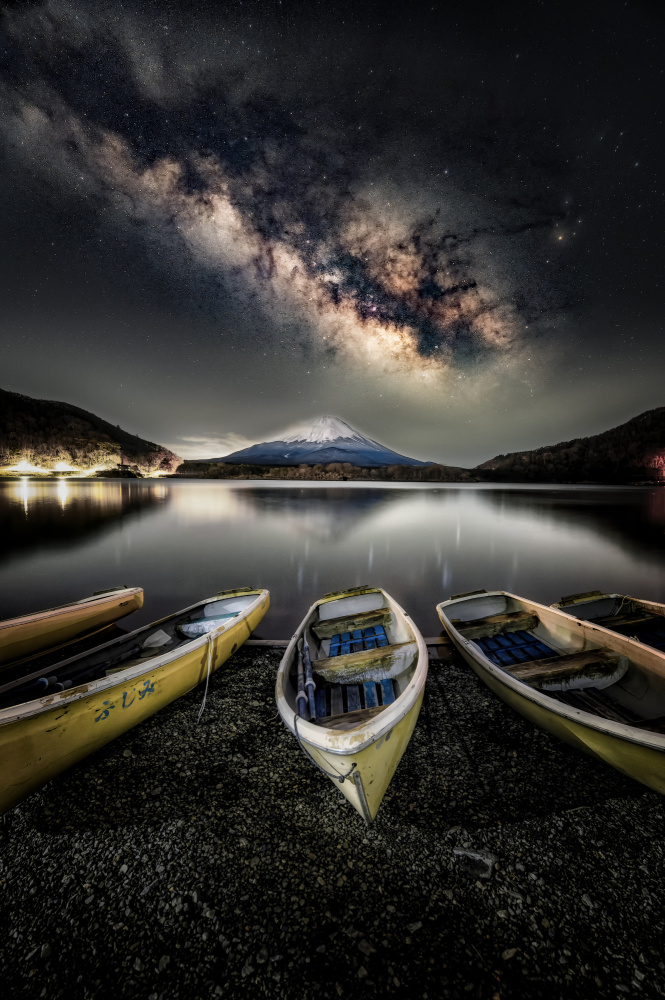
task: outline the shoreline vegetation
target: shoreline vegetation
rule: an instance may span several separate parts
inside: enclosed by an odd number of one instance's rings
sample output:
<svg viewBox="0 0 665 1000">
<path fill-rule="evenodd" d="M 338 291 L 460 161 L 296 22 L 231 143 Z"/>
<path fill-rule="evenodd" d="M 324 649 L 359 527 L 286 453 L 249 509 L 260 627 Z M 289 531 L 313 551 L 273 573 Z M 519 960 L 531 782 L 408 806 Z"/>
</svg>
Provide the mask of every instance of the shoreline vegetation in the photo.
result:
<svg viewBox="0 0 665 1000">
<path fill-rule="evenodd" d="M 498 455 L 472 469 L 438 463 L 383 465 L 369 468 L 346 462 L 288 465 L 263 465 L 239 461 L 183 459 L 161 445 L 140 438 L 80 408 L 61 402 L 35 399 L 0 389 L 0 478 L 19 479 L 79 478 L 126 479 L 148 477 L 243 480 L 345 481 L 447 483 L 515 483 L 625 485 L 649 485 L 665 482 L 665 406 L 647 411 L 621 425 L 601 433 L 531 450 Z"/>
<path fill-rule="evenodd" d="M 266 466 L 218 462 L 184 461 L 175 472 L 177 477 L 212 479 L 274 480 L 366 481 L 413 482 L 479 482 L 483 479 L 472 470 L 434 464 L 422 466 L 391 465 L 374 468 L 365 468 L 339 462 L 326 464 L 289 466 Z"/>
<path fill-rule="evenodd" d="M 273 467 L 262 470 L 254 466 L 224 466 L 220 468 L 220 463 L 215 464 L 212 471 L 208 469 L 208 463 L 186 463 L 186 468 L 180 467 L 176 473 L 145 474 L 130 468 L 109 469 L 86 475 L 66 472 L 34 473 L 0 471 L 0 481 L 20 483 L 79 482 L 150 480 L 154 482 L 168 480 L 222 480 L 240 482 L 319 482 L 323 483 L 346 482 L 366 482 L 376 484 L 410 483 L 483 484 L 500 486 L 508 484 L 566 486 L 580 485 L 591 486 L 665 486 L 665 480 L 659 470 L 643 469 L 640 475 L 579 479 L 556 477 L 537 479 L 518 476 L 498 476 L 471 470 L 432 466 L 416 469 L 401 467 L 370 469 L 347 467 L 345 463 L 333 463 L 343 468 L 293 467 Z"/>
<path fill-rule="evenodd" d="M 141 473 L 173 472 L 182 459 L 167 448 L 134 435 L 83 409 L 64 402 L 36 399 L 0 389 L 0 476 L 11 475 L 10 469 L 14 467 L 19 478 L 36 470 L 46 474 L 87 473 L 97 475 L 102 472 L 115 472 L 113 466 L 122 465 Z"/>
<path fill-rule="evenodd" d="M 623 486 L 644 486 L 665 485 L 663 469 L 646 467 L 616 471 L 612 474 L 576 478 L 558 474 L 535 476 L 516 469 L 511 475 L 499 470 L 485 468 L 469 469 L 432 464 L 420 467 L 392 466 L 371 469 L 353 466 L 348 463 L 332 463 L 325 465 L 276 466 L 272 467 L 215 462 L 185 461 L 173 472 L 145 472 L 137 466 L 122 465 L 89 473 L 81 473 L 57 470 L 37 472 L 0 470 L 0 481 L 26 482 L 56 482 L 65 480 L 73 482 L 151 480 L 208 480 L 286 482 L 321 482 L 416 483 L 505 484 Z"/>
</svg>

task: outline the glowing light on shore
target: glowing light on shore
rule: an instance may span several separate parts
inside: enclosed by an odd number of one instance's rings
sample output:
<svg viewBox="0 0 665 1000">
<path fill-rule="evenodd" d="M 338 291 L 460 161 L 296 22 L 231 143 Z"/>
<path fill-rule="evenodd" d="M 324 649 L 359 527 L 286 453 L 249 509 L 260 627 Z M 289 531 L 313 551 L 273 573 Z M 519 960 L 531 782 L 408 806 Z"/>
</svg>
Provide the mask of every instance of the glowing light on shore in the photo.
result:
<svg viewBox="0 0 665 1000">
<path fill-rule="evenodd" d="M 89 477 L 113 467 L 113 466 L 102 464 L 93 467 L 89 469 L 82 469 L 76 470 L 77 477 Z"/>
<path fill-rule="evenodd" d="M 37 466 L 26 460 L 23 460 L 12 466 L 8 466 L 0 469 L 0 472 L 12 472 L 38 474 L 49 474 L 54 470 L 52 470 Z"/>
<path fill-rule="evenodd" d="M 99 464 L 87 469 L 74 466 L 66 462 L 59 462 L 52 468 L 47 468 L 36 465 L 27 460 L 22 460 L 15 465 L 0 467 L 0 474 L 17 473 L 24 475 L 57 476 L 62 479 L 62 473 L 68 473 L 77 477 L 89 477 L 115 466 L 104 464 Z"/>
</svg>

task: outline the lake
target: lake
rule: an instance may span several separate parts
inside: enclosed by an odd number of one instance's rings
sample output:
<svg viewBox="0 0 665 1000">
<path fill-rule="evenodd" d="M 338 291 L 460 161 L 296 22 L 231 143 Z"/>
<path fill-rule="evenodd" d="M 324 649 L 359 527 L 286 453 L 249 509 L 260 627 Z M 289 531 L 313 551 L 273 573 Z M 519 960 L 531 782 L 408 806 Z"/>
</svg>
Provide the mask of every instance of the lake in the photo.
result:
<svg viewBox="0 0 665 1000">
<path fill-rule="evenodd" d="M 7 481 L 0 483 L 0 617 L 6 618 L 64 603 L 120 583 L 145 588 L 145 607 L 130 620 L 135 628 L 223 590 L 239 586 L 268 587 L 272 606 L 259 631 L 262 638 L 288 638 L 311 603 L 325 592 L 366 583 L 381 585 L 403 605 L 427 637 L 440 634 L 435 604 L 453 594 L 481 588 L 500 588 L 549 604 L 566 594 L 599 589 L 665 602 L 665 488 L 630 487 L 429 484 L 277 483 L 155 479 L 118 481 Z"/>
</svg>

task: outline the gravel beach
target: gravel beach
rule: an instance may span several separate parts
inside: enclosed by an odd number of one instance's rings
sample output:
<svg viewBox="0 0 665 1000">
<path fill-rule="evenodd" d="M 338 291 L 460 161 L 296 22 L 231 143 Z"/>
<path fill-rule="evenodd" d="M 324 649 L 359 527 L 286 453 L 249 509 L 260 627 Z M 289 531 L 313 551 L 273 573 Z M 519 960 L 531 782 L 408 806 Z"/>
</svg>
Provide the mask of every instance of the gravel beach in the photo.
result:
<svg viewBox="0 0 665 1000">
<path fill-rule="evenodd" d="M 458 658 L 432 660 L 420 721 L 371 829 L 328 780 L 310 765 L 276 715 L 273 687 L 280 651 L 242 649 L 212 678 L 202 723 L 195 722 L 203 691 L 199 688 L 49 784 L 0 820 L 0 880 L 3 995 L 10 998 L 94 998 L 337 997 L 403 996 L 480 998 L 665 996 L 664 927 L 664 799 L 536 729 L 496 699 Z"/>
</svg>

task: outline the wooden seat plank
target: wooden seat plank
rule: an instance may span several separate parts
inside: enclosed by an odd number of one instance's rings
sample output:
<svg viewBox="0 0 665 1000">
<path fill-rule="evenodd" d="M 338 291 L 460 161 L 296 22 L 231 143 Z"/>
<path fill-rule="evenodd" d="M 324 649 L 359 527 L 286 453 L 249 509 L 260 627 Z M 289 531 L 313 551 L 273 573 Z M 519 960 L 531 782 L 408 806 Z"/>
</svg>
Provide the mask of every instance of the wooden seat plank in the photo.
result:
<svg viewBox="0 0 665 1000">
<path fill-rule="evenodd" d="M 373 626 L 390 624 L 392 613 L 389 607 L 384 607 L 379 609 L 343 616 L 318 622 L 312 625 L 312 630 L 319 639 L 331 638 L 335 635 L 344 632 L 351 632 Z"/>
<path fill-rule="evenodd" d="M 410 646 L 414 648 L 414 655 L 417 654 L 417 644 L 414 640 L 407 642 L 390 644 L 371 649 L 314 660 L 312 664 L 313 670 L 328 681 L 341 680 L 348 674 L 347 684 L 352 682 L 352 675 L 354 671 L 360 673 L 363 668 L 386 666 L 386 673 L 395 653 Z"/>
<path fill-rule="evenodd" d="M 600 650 L 588 650 L 586 651 L 541 659 L 503 667 L 513 678 L 529 683 L 552 681 L 563 681 L 586 673 L 592 676 L 605 677 L 617 670 L 623 659 L 621 655 Z"/>
<path fill-rule="evenodd" d="M 538 617 L 534 613 L 523 611 L 492 615 L 486 617 L 465 622 L 452 622 L 460 633 L 467 639 L 474 639 L 488 637 L 507 631 L 531 631 L 536 628 L 539 623 Z"/>
</svg>

